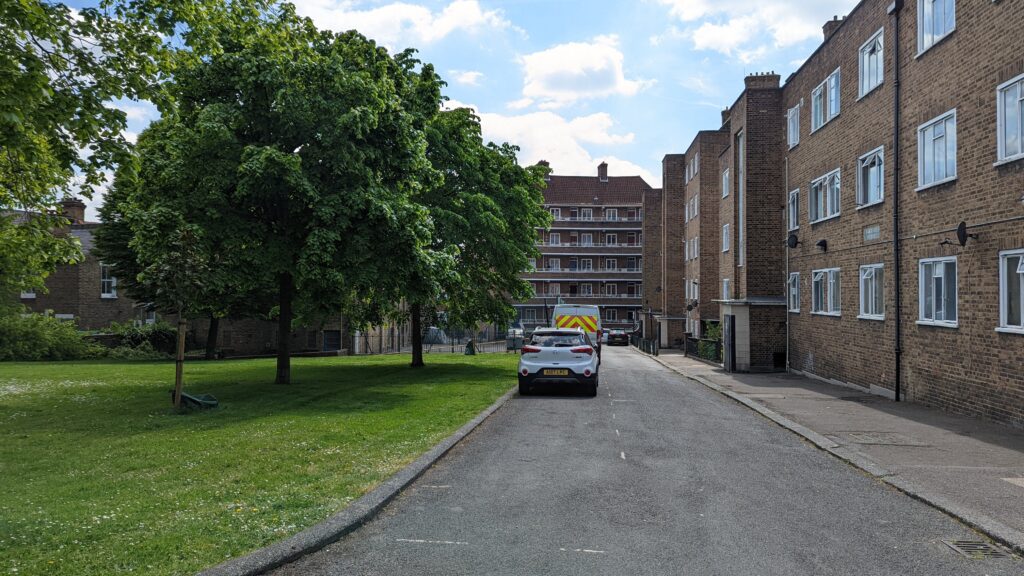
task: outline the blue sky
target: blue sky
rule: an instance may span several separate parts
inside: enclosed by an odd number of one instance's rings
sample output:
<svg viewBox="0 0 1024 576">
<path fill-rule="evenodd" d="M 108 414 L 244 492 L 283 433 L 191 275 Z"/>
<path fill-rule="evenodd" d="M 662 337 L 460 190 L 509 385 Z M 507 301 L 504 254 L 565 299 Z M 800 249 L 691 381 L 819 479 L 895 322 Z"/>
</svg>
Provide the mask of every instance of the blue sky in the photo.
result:
<svg viewBox="0 0 1024 576">
<path fill-rule="evenodd" d="M 452 105 L 472 106 L 481 117 L 485 138 L 519 144 L 522 165 L 548 159 L 556 174 L 592 174 L 601 160 L 608 161 L 611 175 L 642 175 L 654 186 L 661 186 L 661 159 L 665 154 L 683 152 L 698 130 L 718 127 L 721 108 L 731 105 L 742 89 L 745 74 L 774 71 L 787 78 L 822 41 L 821 25 L 834 16 L 848 14 L 857 0 L 638 0 L 629 2 L 558 0 L 296 0 L 299 13 L 311 17 L 319 27 L 341 31 L 354 28 L 391 49 L 418 48 L 422 60 L 433 63 L 448 84 L 446 91 Z M 125 102 L 131 136 L 142 130 L 155 113 L 151 107 Z M 90 217 L 95 217 L 96 197 L 90 204 Z"/>
</svg>

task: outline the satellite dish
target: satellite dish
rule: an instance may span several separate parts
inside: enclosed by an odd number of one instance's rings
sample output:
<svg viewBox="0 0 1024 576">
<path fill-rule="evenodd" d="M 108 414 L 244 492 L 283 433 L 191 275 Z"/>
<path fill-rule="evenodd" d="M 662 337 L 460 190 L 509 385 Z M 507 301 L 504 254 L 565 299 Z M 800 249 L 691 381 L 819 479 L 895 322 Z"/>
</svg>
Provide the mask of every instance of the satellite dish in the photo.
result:
<svg viewBox="0 0 1024 576">
<path fill-rule="evenodd" d="M 967 243 L 968 239 L 977 239 L 979 235 L 975 234 L 969 234 L 967 230 L 967 223 L 963 221 L 958 225 L 956 232 L 957 238 L 959 243 L 961 247 L 965 247 Z"/>
<path fill-rule="evenodd" d="M 691 305 L 687 305 L 687 309 L 686 307 L 687 312 L 691 312 L 693 309 L 694 308 L 692 304 Z"/>
<path fill-rule="evenodd" d="M 824 239 L 817 241 L 816 246 L 818 247 L 823 251 L 827 252 L 828 246 L 827 240 Z"/>
<path fill-rule="evenodd" d="M 795 249 L 800 243 L 796 234 L 790 234 L 787 239 L 786 243 L 789 249 Z"/>
</svg>

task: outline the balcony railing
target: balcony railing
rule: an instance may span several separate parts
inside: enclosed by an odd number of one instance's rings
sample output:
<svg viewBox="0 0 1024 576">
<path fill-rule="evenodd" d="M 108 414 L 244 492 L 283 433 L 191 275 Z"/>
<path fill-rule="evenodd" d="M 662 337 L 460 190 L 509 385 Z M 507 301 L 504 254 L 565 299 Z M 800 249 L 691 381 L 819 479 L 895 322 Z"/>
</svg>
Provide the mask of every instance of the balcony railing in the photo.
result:
<svg viewBox="0 0 1024 576">
<path fill-rule="evenodd" d="M 537 293 L 531 298 L 560 298 L 583 299 L 634 299 L 641 298 L 641 294 L 599 294 L 579 294 L 557 293 Z"/>
<path fill-rule="evenodd" d="M 593 217 L 589 218 L 577 217 L 559 217 L 552 220 L 555 222 L 642 222 L 642 217 L 621 217 L 613 218 Z"/>
<path fill-rule="evenodd" d="M 643 269 L 639 267 L 623 268 L 597 268 L 585 269 L 568 267 L 570 268 L 538 268 L 526 270 L 526 273 L 541 273 L 560 272 L 583 273 L 641 273 Z"/>
<path fill-rule="evenodd" d="M 638 242 L 626 243 L 607 243 L 595 242 L 587 243 L 576 241 L 578 242 L 566 242 L 554 243 L 539 241 L 535 245 L 545 247 L 604 247 L 616 248 L 635 247 L 642 247 L 642 243 Z"/>
</svg>

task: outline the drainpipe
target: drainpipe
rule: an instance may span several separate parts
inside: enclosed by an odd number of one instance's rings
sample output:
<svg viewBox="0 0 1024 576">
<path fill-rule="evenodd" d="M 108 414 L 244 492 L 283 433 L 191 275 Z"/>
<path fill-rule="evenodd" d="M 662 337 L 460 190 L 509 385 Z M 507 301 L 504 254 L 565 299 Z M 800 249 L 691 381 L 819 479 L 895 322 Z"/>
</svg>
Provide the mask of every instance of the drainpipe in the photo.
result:
<svg viewBox="0 0 1024 576">
<path fill-rule="evenodd" d="M 901 402 L 902 336 L 901 332 L 902 312 L 900 219 L 900 167 L 901 163 L 900 144 L 901 125 L 900 92 L 900 20 L 899 16 L 904 4 L 903 0 L 895 0 L 888 8 L 888 14 L 893 16 L 894 39 L 893 43 L 894 93 L 893 116 L 894 130 L 893 153 L 894 164 L 893 211 L 893 244 L 895 280 L 895 402 Z"/>
</svg>

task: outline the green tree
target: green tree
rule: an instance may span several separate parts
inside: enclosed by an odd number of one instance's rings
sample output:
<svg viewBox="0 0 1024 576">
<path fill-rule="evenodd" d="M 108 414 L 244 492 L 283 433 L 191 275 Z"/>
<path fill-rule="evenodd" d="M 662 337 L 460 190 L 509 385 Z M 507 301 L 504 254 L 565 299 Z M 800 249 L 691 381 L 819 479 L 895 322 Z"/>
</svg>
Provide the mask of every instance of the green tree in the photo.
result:
<svg viewBox="0 0 1024 576">
<path fill-rule="evenodd" d="M 229 256 L 210 275 L 239 295 L 259 302 L 267 292 L 273 294 L 278 322 L 278 383 L 290 383 L 289 341 L 293 320 L 298 316 L 308 321 L 344 308 L 354 320 L 372 320 L 388 313 L 387 303 L 400 300 L 404 269 L 435 269 L 442 258 L 426 248 L 433 233 L 427 211 L 411 199 L 434 174 L 425 155 L 426 144 L 415 115 L 406 109 L 398 87 L 404 81 L 401 65 L 383 49 L 356 33 L 336 34 L 317 30 L 309 21 L 296 16 L 291 5 L 282 5 L 253 19 L 233 23 L 218 32 L 219 53 L 178 66 L 172 90 L 178 109 L 141 136 L 137 184 L 126 185 L 127 197 L 118 201 L 129 208 L 151 205 L 156 195 L 180 208 L 184 222 L 202 231 L 206 244 Z"/>
<path fill-rule="evenodd" d="M 479 118 L 465 108 L 436 112 L 427 124 L 428 158 L 444 178 L 416 198 L 429 212 L 435 231 L 431 246 L 436 252 L 451 251 L 451 263 L 435 269 L 415 270 L 408 281 L 413 337 L 412 366 L 423 366 L 420 319 L 427 307 L 429 313 L 443 308 L 449 326 L 474 326 L 480 322 L 504 323 L 514 316 L 513 302 L 525 299 L 531 295 L 529 283 L 519 276 L 536 254 L 536 228 L 549 225 L 550 216 L 543 208 L 544 168 L 537 166 L 526 168 L 519 166 L 516 159 L 517 147 L 507 144 L 483 144 Z"/>
<path fill-rule="evenodd" d="M 125 114 L 113 105 L 119 99 L 151 100 L 162 107 L 170 103 L 162 81 L 180 61 L 219 51 L 213 31 L 224 22 L 260 11 L 268 2 L 255 0 L 102 0 L 98 6 L 75 10 L 62 3 L 39 0 L 19 0 L 0 3 L 0 129 L 0 295 L 19 289 L 39 288 L 57 264 L 76 262 L 82 255 L 74 238 L 50 233 L 68 224 L 59 211 L 59 199 L 73 191 L 87 197 L 128 154 L 128 143 L 124 140 Z"/>
</svg>

